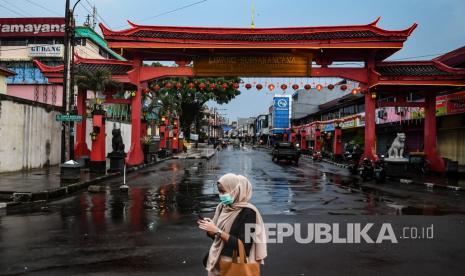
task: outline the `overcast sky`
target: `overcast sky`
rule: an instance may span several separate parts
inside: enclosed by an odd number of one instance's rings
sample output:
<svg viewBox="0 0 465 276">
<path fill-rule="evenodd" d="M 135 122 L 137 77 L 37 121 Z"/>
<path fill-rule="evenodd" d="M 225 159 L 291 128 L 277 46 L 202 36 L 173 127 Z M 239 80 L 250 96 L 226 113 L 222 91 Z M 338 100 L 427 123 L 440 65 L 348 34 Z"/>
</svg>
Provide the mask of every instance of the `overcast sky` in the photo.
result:
<svg viewBox="0 0 465 276">
<path fill-rule="evenodd" d="M 420 24 L 400 51 L 390 59 L 400 59 L 444 53 L 465 45 L 465 0 L 327 0 L 323 1 L 305 0 L 254 0 L 256 13 L 255 21 L 256 27 L 314 26 L 336 25 L 367 24 L 381 15 L 382 19 L 377 25 L 388 30 L 404 29 L 415 23 Z M 252 0 L 133 0 L 82 0 L 82 5 L 78 5 L 75 12 L 78 22 L 83 22 L 88 13 L 83 6 L 90 10 L 89 4 L 95 4 L 101 18 L 113 29 L 121 29 L 127 27 L 126 20 L 128 19 L 136 23 L 151 25 L 194 26 L 250 27 Z M 64 0 L 0 0 L 0 17 L 11 17 L 30 16 L 43 17 L 64 15 Z M 251 89 L 242 92 L 240 96 L 229 104 L 222 107 L 229 110 L 222 111 L 232 119 L 264 113 L 271 101 L 272 96 Z M 162 15 L 162 14 L 197 2 L 201 2 L 190 7 Z M 435 58 L 428 56 L 423 59 Z M 31 1 L 41 6 L 33 5 Z M 77 0 L 71 0 L 72 4 Z M 253 81 L 262 82 L 258 79 Z"/>
</svg>

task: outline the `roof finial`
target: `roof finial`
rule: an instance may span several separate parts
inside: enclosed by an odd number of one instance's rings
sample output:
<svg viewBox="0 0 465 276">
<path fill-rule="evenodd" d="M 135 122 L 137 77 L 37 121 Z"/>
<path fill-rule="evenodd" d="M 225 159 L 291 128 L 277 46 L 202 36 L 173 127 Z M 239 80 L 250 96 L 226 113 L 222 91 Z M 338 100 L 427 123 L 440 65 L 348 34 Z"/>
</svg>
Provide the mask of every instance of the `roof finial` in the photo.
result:
<svg viewBox="0 0 465 276">
<path fill-rule="evenodd" d="M 252 0 L 251 15 L 251 28 L 254 29 L 255 27 L 254 19 L 255 15 L 255 10 L 254 1 Z"/>
</svg>

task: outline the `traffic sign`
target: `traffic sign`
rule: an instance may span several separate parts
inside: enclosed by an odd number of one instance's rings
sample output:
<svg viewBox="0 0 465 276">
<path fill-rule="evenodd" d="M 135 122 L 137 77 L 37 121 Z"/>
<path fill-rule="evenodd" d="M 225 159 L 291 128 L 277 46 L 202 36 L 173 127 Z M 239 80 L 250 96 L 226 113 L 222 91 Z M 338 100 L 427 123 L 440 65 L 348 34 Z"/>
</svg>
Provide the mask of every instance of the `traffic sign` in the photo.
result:
<svg viewBox="0 0 465 276">
<path fill-rule="evenodd" d="M 65 115 L 59 114 L 57 115 L 56 116 L 56 121 L 77 121 L 79 122 L 83 120 L 83 119 L 82 115 Z"/>
</svg>

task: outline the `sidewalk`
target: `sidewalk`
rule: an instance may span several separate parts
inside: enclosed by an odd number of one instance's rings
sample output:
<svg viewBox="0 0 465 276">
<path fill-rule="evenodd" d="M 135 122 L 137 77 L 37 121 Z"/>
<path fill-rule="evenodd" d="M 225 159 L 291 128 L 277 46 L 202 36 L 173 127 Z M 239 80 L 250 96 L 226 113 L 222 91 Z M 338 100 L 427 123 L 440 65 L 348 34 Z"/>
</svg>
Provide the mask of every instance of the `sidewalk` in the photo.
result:
<svg viewBox="0 0 465 276">
<path fill-rule="evenodd" d="M 57 199 L 67 196 L 108 179 L 123 175 L 119 172 L 100 174 L 90 173 L 88 169 L 81 170 L 81 177 L 79 182 L 62 184 L 60 182 L 60 170 L 58 166 L 54 166 L 49 168 L 39 169 L 1 174 L 0 177 L 0 204 L 0 209 L 5 208 L 18 203 L 11 200 L 14 193 L 23 193 L 27 194 L 25 202 L 46 201 Z M 172 159 L 174 157 L 169 157 L 150 163 L 131 167 L 127 169 L 127 174 L 143 168 L 157 164 L 166 160 Z"/>
</svg>

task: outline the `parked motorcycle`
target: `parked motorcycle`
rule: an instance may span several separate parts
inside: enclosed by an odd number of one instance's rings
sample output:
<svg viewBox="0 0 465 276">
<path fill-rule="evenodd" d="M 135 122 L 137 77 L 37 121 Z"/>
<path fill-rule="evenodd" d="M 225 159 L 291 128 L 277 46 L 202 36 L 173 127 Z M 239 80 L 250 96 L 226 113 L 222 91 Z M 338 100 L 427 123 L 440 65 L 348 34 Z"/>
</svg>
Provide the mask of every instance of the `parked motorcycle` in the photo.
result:
<svg viewBox="0 0 465 276">
<path fill-rule="evenodd" d="M 375 162 L 374 172 L 374 176 L 376 183 L 384 183 L 386 179 L 386 164 L 384 160 L 384 155 L 380 155 L 382 156 Z"/>
<path fill-rule="evenodd" d="M 316 151 L 318 152 L 314 152 L 312 156 L 313 161 L 322 161 L 322 155 L 320 151 Z"/>
<path fill-rule="evenodd" d="M 354 153 L 352 154 L 347 153 L 345 156 L 345 158 L 348 164 L 348 167 L 347 167 L 349 171 L 352 175 L 356 175 L 358 172 L 358 167 L 360 156 Z"/>
<path fill-rule="evenodd" d="M 359 169 L 360 175 L 363 181 L 366 181 L 370 179 L 373 179 L 374 173 L 374 168 L 372 162 L 372 161 L 367 158 L 364 158 L 361 165 Z"/>
</svg>

